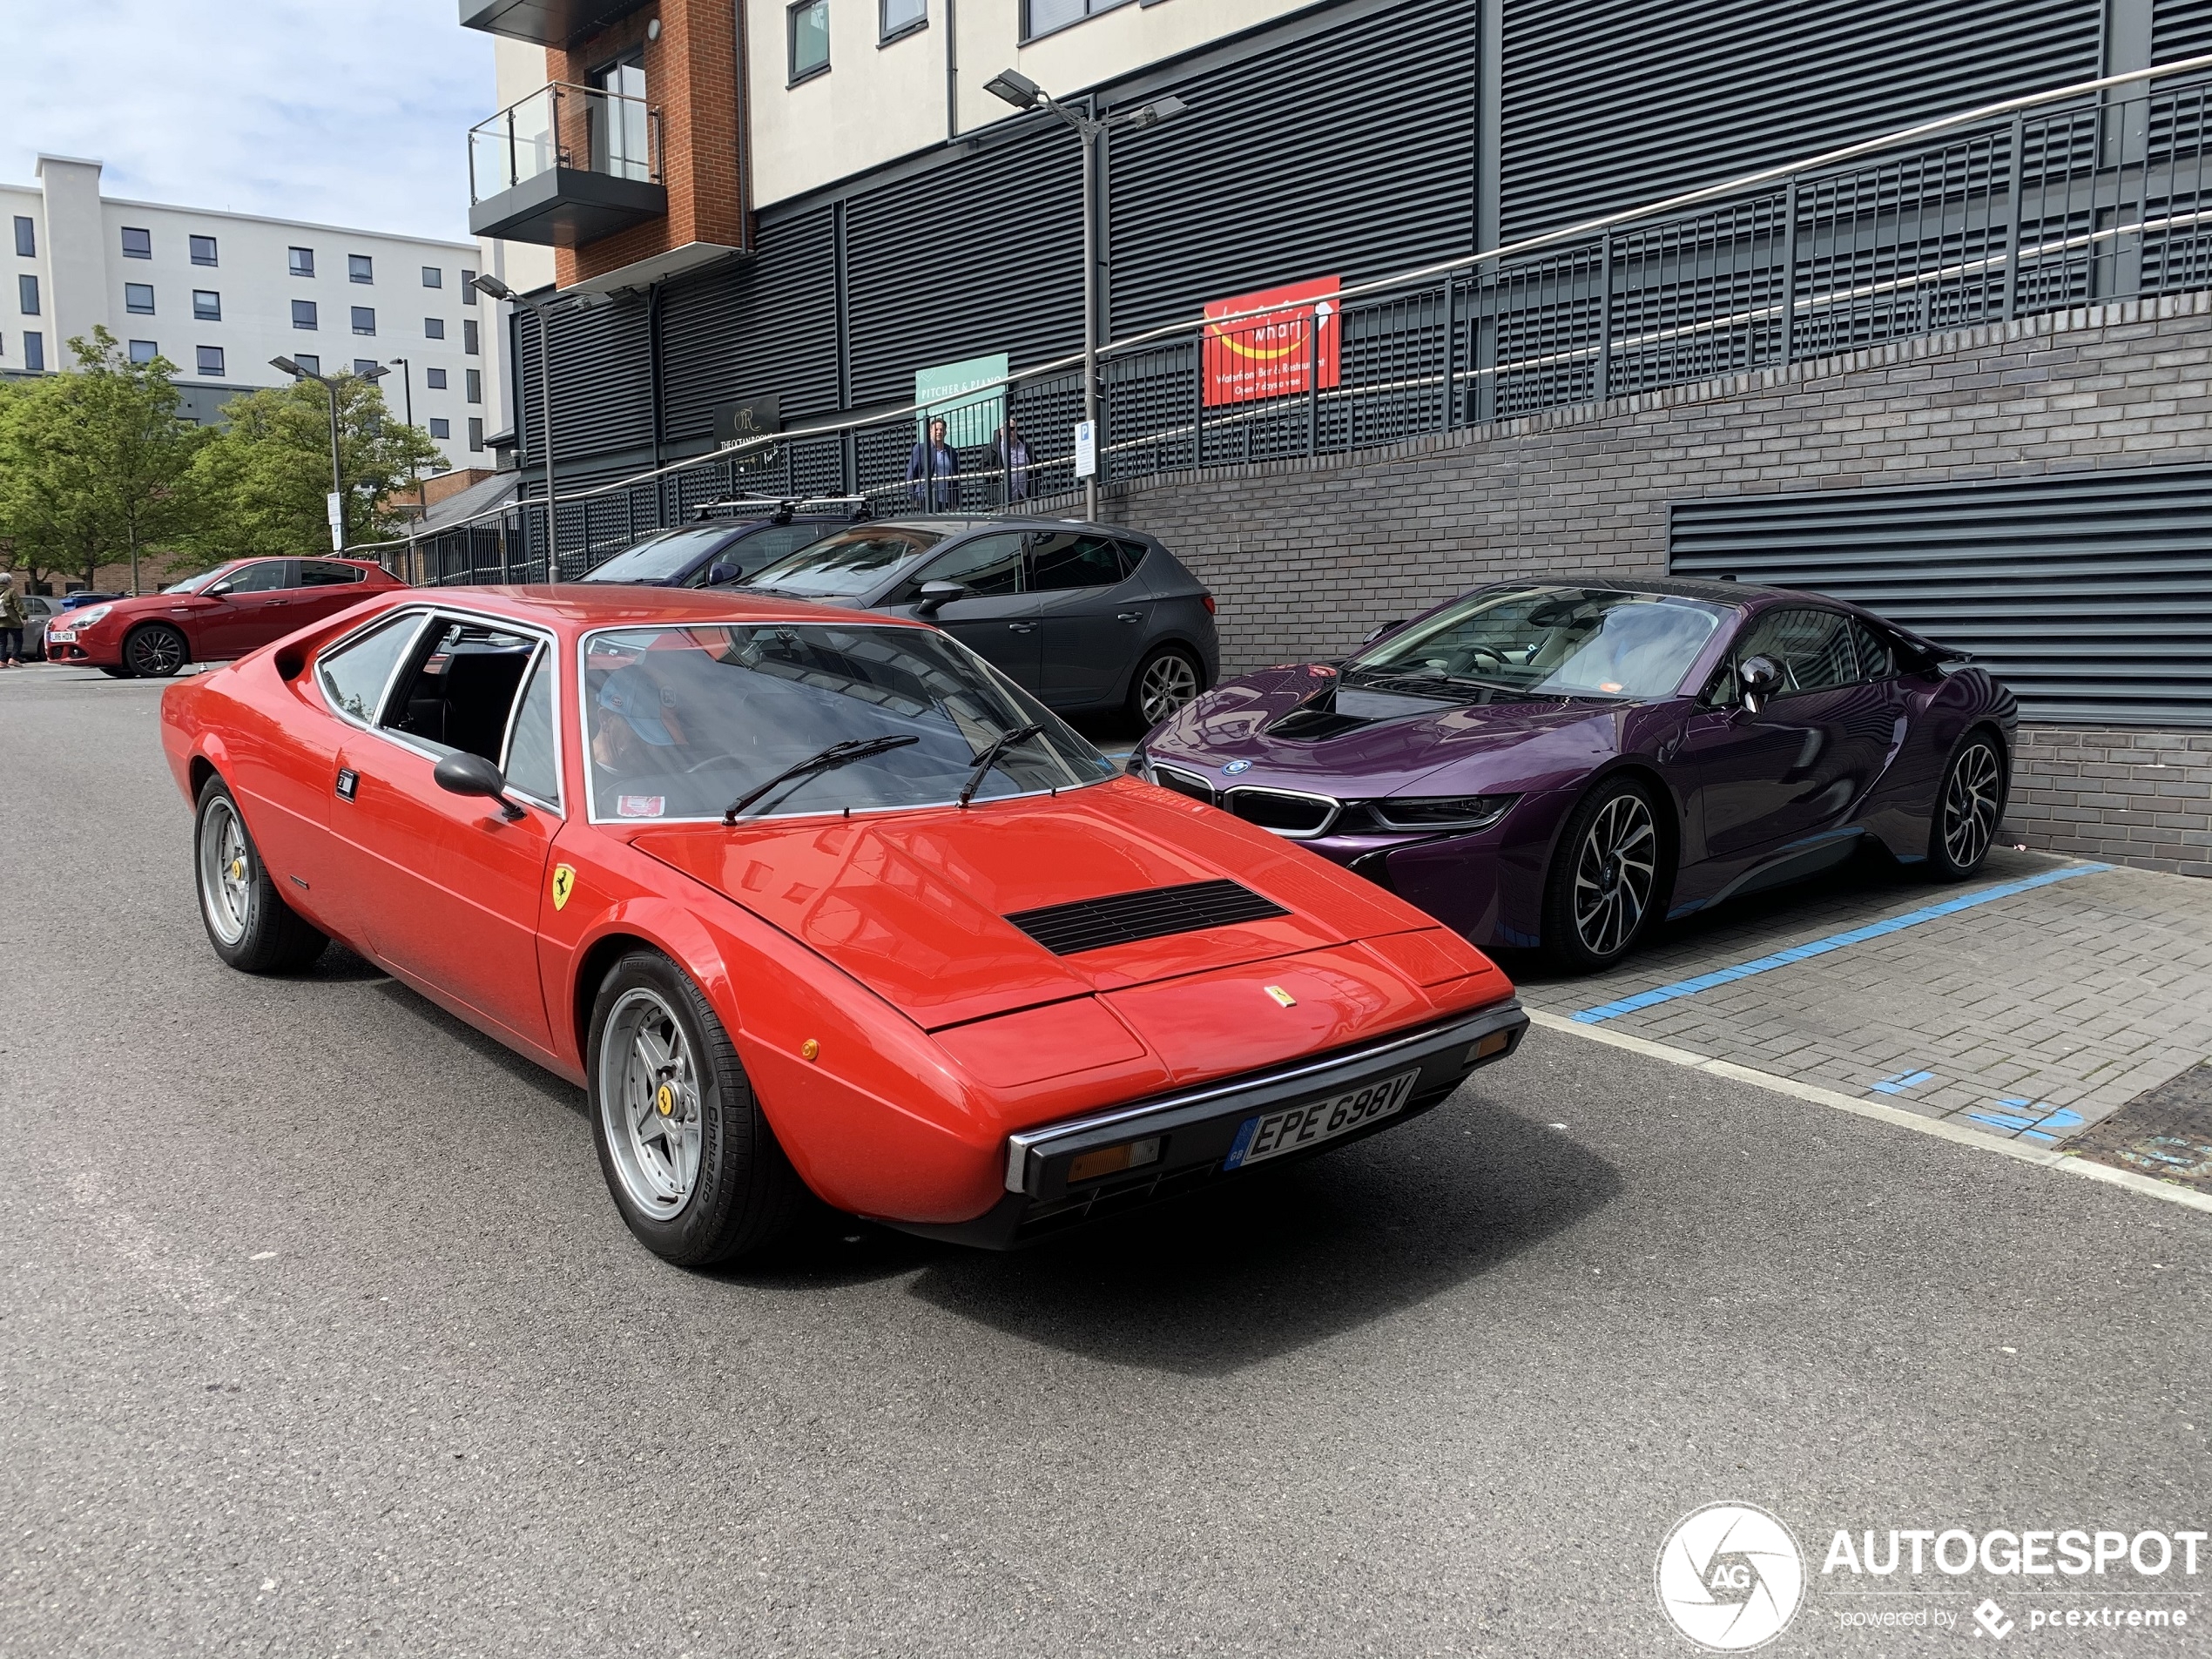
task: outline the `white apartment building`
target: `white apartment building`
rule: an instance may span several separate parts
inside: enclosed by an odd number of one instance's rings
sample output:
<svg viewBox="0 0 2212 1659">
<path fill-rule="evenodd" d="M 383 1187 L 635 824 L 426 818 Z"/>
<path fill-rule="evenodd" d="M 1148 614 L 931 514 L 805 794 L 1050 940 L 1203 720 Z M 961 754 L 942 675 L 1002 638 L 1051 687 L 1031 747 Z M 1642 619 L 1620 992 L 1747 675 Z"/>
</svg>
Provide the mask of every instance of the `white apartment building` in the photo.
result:
<svg viewBox="0 0 2212 1659">
<path fill-rule="evenodd" d="M 105 198 L 100 161 L 41 155 L 32 186 L 0 183 L 0 239 L 12 279 L 0 293 L 0 374 L 52 373 L 71 366 L 66 341 L 104 324 L 136 360 L 161 355 L 175 365 L 186 416 L 212 424 L 224 403 L 240 392 L 286 381 L 269 360 L 282 355 L 323 374 L 384 366 L 387 404 L 428 431 L 452 469 L 493 465 L 488 438 L 502 422 L 501 326 L 497 309 L 470 286 L 482 262 L 476 246 L 248 215 Z"/>
</svg>

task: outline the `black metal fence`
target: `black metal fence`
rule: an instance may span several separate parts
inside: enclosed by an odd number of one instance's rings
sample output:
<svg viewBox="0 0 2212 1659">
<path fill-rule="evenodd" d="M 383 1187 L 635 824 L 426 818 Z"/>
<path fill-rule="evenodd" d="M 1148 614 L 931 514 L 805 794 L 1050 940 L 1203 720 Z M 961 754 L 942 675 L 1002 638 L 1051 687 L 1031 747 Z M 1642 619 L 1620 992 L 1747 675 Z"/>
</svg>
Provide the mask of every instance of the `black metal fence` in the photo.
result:
<svg viewBox="0 0 2212 1659">
<path fill-rule="evenodd" d="M 1109 485 L 1192 469 L 1350 451 L 2052 310 L 2212 287 L 2212 202 L 2206 191 L 2208 78 L 2198 74 L 2119 97 L 2106 91 L 1951 131 L 1921 146 L 1863 157 L 1669 215 L 1617 223 L 1588 237 L 1349 299 L 1325 319 L 1294 313 L 1286 346 L 1279 316 L 1193 327 L 1107 349 L 1100 360 L 1101 482 Z M 702 502 L 744 496 L 866 498 L 878 512 L 991 514 L 1062 507 L 1077 486 L 1070 435 L 1082 411 L 1081 369 L 1062 368 L 1009 383 L 1002 411 L 1035 445 L 1027 466 L 1006 465 L 995 442 L 959 449 L 958 475 L 938 483 L 909 477 L 925 411 L 786 435 L 764 448 L 700 457 L 643 477 L 563 495 L 550 528 L 543 498 L 521 500 L 495 517 L 378 549 L 401 574 L 431 583 L 573 578 L 656 529 L 686 521 Z M 1220 388 L 1219 354 L 1262 340 L 1270 368 L 1231 395 Z"/>
</svg>

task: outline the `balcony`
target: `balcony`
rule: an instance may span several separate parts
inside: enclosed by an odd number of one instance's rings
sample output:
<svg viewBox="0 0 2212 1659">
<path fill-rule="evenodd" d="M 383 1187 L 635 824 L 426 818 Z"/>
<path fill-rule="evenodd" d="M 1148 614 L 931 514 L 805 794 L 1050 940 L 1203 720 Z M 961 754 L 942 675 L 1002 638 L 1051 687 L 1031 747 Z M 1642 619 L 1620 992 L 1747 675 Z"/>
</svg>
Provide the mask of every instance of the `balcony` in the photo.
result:
<svg viewBox="0 0 2212 1659">
<path fill-rule="evenodd" d="M 563 48 L 641 8 L 648 0 L 460 0 L 460 20 L 462 26 L 547 46 Z"/>
<path fill-rule="evenodd" d="M 662 180 L 660 114 L 640 98 L 556 82 L 469 130 L 472 234 L 570 248 L 580 247 L 668 212 L 667 192 Z"/>
</svg>

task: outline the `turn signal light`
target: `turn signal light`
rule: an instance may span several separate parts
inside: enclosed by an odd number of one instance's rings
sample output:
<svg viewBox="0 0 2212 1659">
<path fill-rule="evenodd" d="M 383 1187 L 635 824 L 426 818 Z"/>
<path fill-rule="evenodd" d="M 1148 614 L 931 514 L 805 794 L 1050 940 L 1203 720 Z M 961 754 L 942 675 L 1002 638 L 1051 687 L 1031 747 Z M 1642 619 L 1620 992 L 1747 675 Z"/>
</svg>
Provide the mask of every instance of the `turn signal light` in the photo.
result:
<svg viewBox="0 0 2212 1659">
<path fill-rule="evenodd" d="M 1474 1051 L 1474 1061 L 1478 1063 L 1502 1054 L 1510 1046 L 1511 1037 L 1507 1031 L 1497 1031 L 1487 1034 L 1477 1041 Z"/>
<path fill-rule="evenodd" d="M 1163 1141 L 1157 1136 L 1089 1152 L 1076 1157 L 1069 1165 L 1068 1179 L 1074 1183 L 1143 1167 L 1159 1160 Z"/>
</svg>

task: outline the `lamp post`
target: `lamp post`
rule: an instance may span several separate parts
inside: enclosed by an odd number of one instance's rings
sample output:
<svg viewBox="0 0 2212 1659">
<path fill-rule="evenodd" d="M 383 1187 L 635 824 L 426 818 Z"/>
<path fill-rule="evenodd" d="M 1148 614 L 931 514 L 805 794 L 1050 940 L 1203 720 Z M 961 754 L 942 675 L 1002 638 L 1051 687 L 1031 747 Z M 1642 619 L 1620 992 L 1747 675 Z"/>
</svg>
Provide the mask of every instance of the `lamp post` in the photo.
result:
<svg viewBox="0 0 2212 1659">
<path fill-rule="evenodd" d="M 1108 133 L 1122 129 L 1150 127 L 1189 108 L 1186 101 L 1170 93 L 1136 109 L 1098 118 L 1066 106 L 1021 73 L 1008 68 L 987 83 L 985 90 L 1020 110 L 1046 109 L 1076 132 L 1082 144 L 1082 195 L 1084 282 L 1083 418 L 1094 438 L 1094 466 L 1085 481 L 1085 516 L 1095 521 L 1097 514 L 1097 473 L 1103 462 L 1103 447 L 1097 444 L 1097 371 L 1099 311 L 1097 290 L 1098 145 Z"/>
<path fill-rule="evenodd" d="M 427 516 L 427 497 L 417 475 L 416 464 L 410 453 L 408 471 L 410 482 L 417 489 L 418 513 L 408 537 L 408 580 L 414 581 L 416 574 L 415 536 Z M 403 356 L 395 356 L 391 361 L 401 368 L 403 385 L 403 416 L 405 423 L 413 429 L 410 360 Z"/>
<path fill-rule="evenodd" d="M 545 488 L 548 563 L 546 580 L 559 581 L 555 472 L 553 411 L 550 368 L 550 347 L 546 300 L 535 300 L 518 294 L 499 279 L 486 273 L 473 278 L 473 287 L 495 301 L 504 300 L 529 309 L 536 318 L 540 347 L 542 422 L 543 436 L 543 467 Z M 517 430 L 520 435 L 523 421 L 517 409 Z"/>
</svg>

